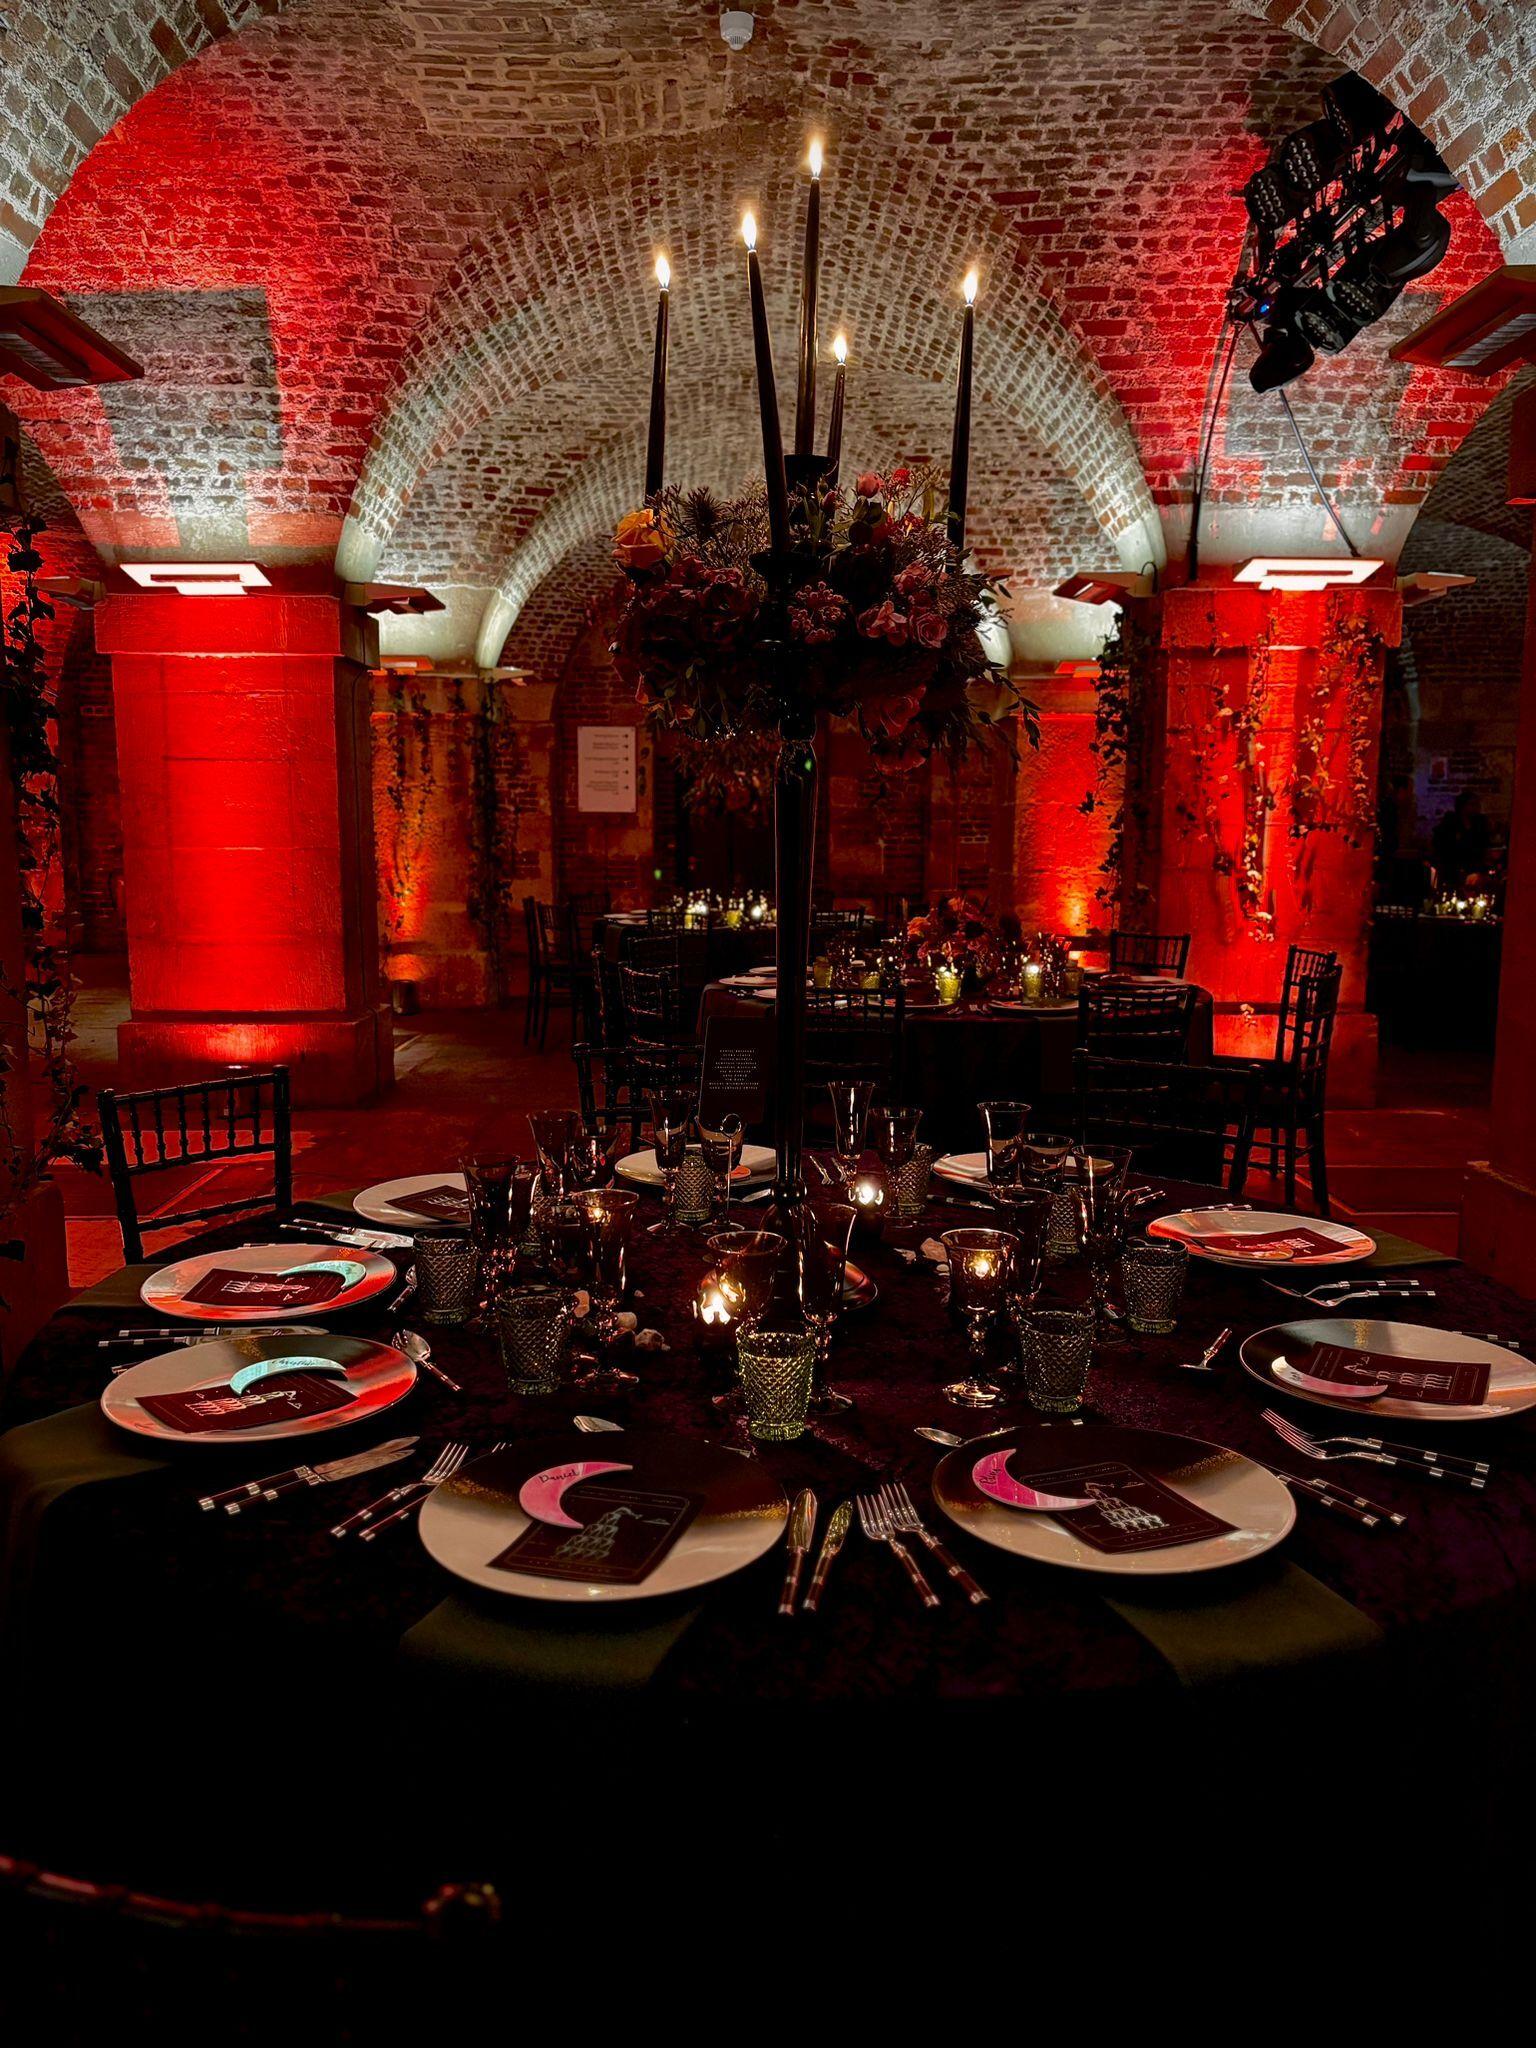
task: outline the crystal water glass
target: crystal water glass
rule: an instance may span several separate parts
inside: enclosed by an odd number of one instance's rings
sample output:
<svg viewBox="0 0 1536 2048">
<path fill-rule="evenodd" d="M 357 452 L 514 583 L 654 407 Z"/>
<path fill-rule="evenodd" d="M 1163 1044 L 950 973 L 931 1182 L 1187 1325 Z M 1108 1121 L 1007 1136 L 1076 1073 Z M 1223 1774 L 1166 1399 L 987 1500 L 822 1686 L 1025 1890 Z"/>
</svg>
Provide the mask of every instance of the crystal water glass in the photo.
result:
<svg viewBox="0 0 1536 2048">
<path fill-rule="evenodd" d="M 873 1085 L 867 1081 L 832 1081 L 827 1084 L 832 1110 L 834 1133 L 834 1149 L 839 1169 L 850 1197 L 864 1147 Z"/>
<path fill-rule="evenodd" d="M 576 1114 L 566 1109 L 531 1113 L 529 1121 L 539 1164 L 541 1191 L 544 1200 L 559 1201 L 566 1191 L 569 1154 L 572 1137 L 581 1120 Z"/>
<path fill-rule="evenodd" d="M 1006 1306 L 1008 1274 L 1016 1243 L 1012 1233 L 997 1229 L 969 1227 L 946 1231 L 941 1239 L 948 1255 L 950 1299 L 965 1321 L 969 1340 L 971 1371 L 966 1378 L 944 1386 L 945 1397 L 960 1406 L 978 1408 L 994 1406 L 1001 1397 L 1001 1389 L 984 1375 L 989 1328 Z"/>
<path fill-rule="evenodd" d="M 515 1257 L 511 1215 L 512 1174 L 520 1163 L 514 1155 L 476 1154 L 461 1160 L 469 1206 L 469 1228 L 479 1259 L 479 1279 L 482 1298 L 486 1303 L 511 1276 Z"/>
<path fill-rule="evenodd" d="M 707 1124 L 701 1119 L 698 1125 L 701 1155 L 713 1178 L 714 1205 L 723 1227 L 730 1228 L 730 1190 L 732 1177 L 740 1160 L 743 1143 L 743 1131 L 740 1117 L 731 1113 L 716 1124 Z"/>
<path fill-rule="evenodd" d="M 920 1107 L 884 1106 L 871 1111 L 869 1119 L 870 1138 L 877 1156 L 886 1168 L 888 1176 L 911 1160 L 915 1152 L 923 1112 Z"/>
<path fill-rule="evenodd" d="M 675 1175 L 673 1194 L 674 1223 L 680 1227 L 690 1227 L 707 1224 L 713 1212 L 715 1188 L 715 1177 L 699 1149 L 691 1146 L 685 1149 L 684 1156 Z"/>
<path fill-rule="evenodd" d="M 513 1288 L 503 1291 L 496 1299 L 494 1313 L 498 1339 L 509 1391 L 519 1395 L 544 1395 L 557 1392 L 566 1374 L 566 1345 L 572 1319 L 571 1297 L 562 1290 L 550 1288 Z"/>
<path fill-rule="evenodd" d="M 1085 1393 L 1095 1331 L 1095 1318 L 1092 1308 L 1036 1310 L 1025 1319 L 1018 1333 L 1026 1396 L 1034 1410 L 1048 1414 L 1073 1414 L 1081 1408 Z"/>
<path fill-rule="evenodd" d="M 802 1213 L 796 1272 L 796 1289 L 800 1305 L 815 1338 L 816 1362 L 810 1406 L 814 1412 L 837 1412 L 854 1406 L 853 1399 L 828 1385 L 826 1375 L 834 1327 L 843 1310 L 848 1248 L 857 1213 L 851 1205 L 808 1200 Z"/>
<path fill-rule="evenodd" d="M 479 1254 L 471 1237 L 464 1232 L 445 1228 L 418 1229 L 413 1235 L 418 1311 L 423 1321 L 436 1325 L 456 1325 L 464 1322 L 476 1304 L 476 1285 L 479 1269 Z"/>
<path fill-rule="evenodd" d="M 1031 1105 L 1022 1101 L 994 1100 L 978 1103 L 985 1130 L 987 1179 L 995 1183 L 1007 1183 L 1018 1179 L 1020 1156 Z"/>
<path fill-rule="evenodd" d="M 798 1438 L 805 1429 L 816 1355 L 816 1341 L 809 1328 L 796 1330 L 755 1326 L 737 1328 L 737 1367 L 751 1436 L 761 1442 L 787 1442 Z"/>
<path fill-rule="evenodd" d="M 668 1236 L 677 1232 L 676 1197 L 678 1173 L 684 1160 L 692 1127 L 695 1099 L 690 1090 L 668 1088 L 651 1091 L 648 1098 L 651 1113 L 655 1158 L 664 1178 L 662 1221 L 649 1226 L 650 1234 Z"/>
<path fill-rule="evenodd" d="M 933 1146 L 921 1144 L 916 1146 L 910 1158 L 899 1166 L 888 1169 L 888 1189 L 887 1212 L 894 1222 L 912 1221 L 920 1216 L 927 1202 L 935 1153 Z"/>
<path fill-rule="evenodd" d="M 1177 1314 L 1187 1276 L 1188 1252 L 1184 1246 L 1161 1240 L 1137 1239 L 1127 1243 L 1121 1255 L 1120 1274 L 1127 1323 L 1135 1333 L 1147 1335 L 1171 1334 L 1177 1327 Z"/>
<path fill-rule="evenodd" d="M 1006 1184 L 993 1190 L 1001 1222 L 1016 1241 L 1010 1256 L 1005 1285 L 1006 1313 L 1016 1333 L 1033 1309 L 1041 1289 L 1052 1198 L 1042 1190 Z"/>
</svg>

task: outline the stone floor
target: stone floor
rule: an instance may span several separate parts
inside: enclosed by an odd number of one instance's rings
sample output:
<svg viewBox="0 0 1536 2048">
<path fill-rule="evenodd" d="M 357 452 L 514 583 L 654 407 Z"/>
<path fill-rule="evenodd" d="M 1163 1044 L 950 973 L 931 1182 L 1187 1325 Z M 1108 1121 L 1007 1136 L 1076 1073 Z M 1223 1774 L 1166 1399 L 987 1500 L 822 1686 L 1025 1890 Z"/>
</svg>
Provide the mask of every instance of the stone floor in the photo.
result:
<svg viewBox="0 0 1536 2048">
<path fill-rule="evenodd" d="M 551 1022 L 547 1052 L 524 1049 L 521 1007 L 502 1011 L 437 1012 L 397 1022 L 396 1087 L 383 1102 L 349 1110 L 304 1110 L 294 1118 L 295 1189 L 301 1195 L 449 1165 L 469 1146 L 528 1149 L 527 1110 L 576 1099 L 567 1021 L 559 1014 Z M 1453 1250 L 1456 1244 L 1463 1170 L 1468 1159 L 1487 1156 L 1487 1064 L 1453 1057 L 1389 1057 L 1383 1063 L 1380 1108 L 1330 1113 L 1329 1154 L 1335 1213 Z M 84 1286 L 121 1263 L 121 1247 L 107 1181 L 63 1166 L 58 1171 L 67 1209 L 71 1278 Z M 126 993 L 110 963 L 88 963 L 77 1007 L 79 1061 L 83 1077 L 94 1089 L 113 1080 L 116 1026 L 127 1011 Z M 194 1196 L 182 1176 L 166 1176 L 162 1208 L 226 1199 L 241 1188 L 240 1169 L 224 1169 L 205 1179 Z M 1250 1182 L 1249 1199 L 1262 1199 L 1266 1182 Z"/>
</svg>

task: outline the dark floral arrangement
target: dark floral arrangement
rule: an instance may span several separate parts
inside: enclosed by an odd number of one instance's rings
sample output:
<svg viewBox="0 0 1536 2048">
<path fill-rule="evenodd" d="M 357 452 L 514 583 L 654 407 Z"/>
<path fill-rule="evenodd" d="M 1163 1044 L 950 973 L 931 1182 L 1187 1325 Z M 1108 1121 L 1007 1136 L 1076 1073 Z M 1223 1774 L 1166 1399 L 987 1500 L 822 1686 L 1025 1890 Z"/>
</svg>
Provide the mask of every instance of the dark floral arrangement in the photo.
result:
<svg viewBox="0 0 1536 2048">
<path fill-rule="evenodd" d="M 988 980 L 1002 964 L 1004 940 L 997 920 L 983 903 L 959 893 L 937 900 L 928 911 L 909 921 L 906 933 L 906 953 L 908 962 L 930 971 L 947 962 L 979 983 Z"/>
<path fill-rule="evenodd" d="M 735 817 L 745 823 L 760 824 L 771 814 L 777 743 L 773 736 L 740 732 L 707 743 L 680 732 L 673 737 L 681 800 L 688 810 L 710 815 Z"/>
<path fill-rule="evenodd" d="M 940 471 L 899 466 L 886 475 L 863 473 L 852 488 L 796 494 L 795 546 L 785 561 L 782 589 L 769 589 L 767 504 L 761 485 L 732 500 L 670 486 L 618 524 L 614 554 L 629 581 L 613 648 L 616 663 L 657 722 L 701 741 L 779 732 L 787 710 L 853 718 L 881 766 L 904 770 L 939 752 L 955 758 L 1015 712 L 1032 745 L 1039 743 L 1037 714 L 986 653 L 976 633 L 994 601 L 986 579 L 964 570 L 935 509 L 945 502 Z M 764 641 L 776 641 L 792 657 L 771 676 L 760 656 Z M 787 671 L 795 702 L 787 708 L 782 692 Z"/>
</svg>

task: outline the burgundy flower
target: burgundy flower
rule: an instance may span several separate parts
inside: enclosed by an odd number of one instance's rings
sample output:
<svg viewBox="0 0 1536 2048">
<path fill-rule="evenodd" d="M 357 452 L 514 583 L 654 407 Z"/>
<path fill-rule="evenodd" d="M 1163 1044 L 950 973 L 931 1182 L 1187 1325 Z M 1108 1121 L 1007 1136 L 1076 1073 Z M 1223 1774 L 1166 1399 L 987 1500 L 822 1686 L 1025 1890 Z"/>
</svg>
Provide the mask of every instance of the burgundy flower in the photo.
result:
<svg viewBox="0 0 1536 2048">
<path fill-rule="evenodd" d="M 911 619 L 911 631 L 915 640 L 926 649 L 935 650 L 942 646 L 947 636 L 947 625 L 942 615 L 932 608 L 915 611 Z"/>
<path fill-rule="evenodd" d="M 861 498 L 873 499 L 879 496 L 883 487 L 882 480 L 877 472 L 866 472 L 858 476 L 855 485 L 856 494 Z"/>
<path fill-rule="evenodd" d="M 858 617 L 858 631 L 867 638 L 884 638 L 890 645 L 898 647 L 905 645 L 908 637 L 908 621 L 905 615 L 898 611 L 892 601 L 888 599 L 877 607 L 871 607 Z"/>
</svg>

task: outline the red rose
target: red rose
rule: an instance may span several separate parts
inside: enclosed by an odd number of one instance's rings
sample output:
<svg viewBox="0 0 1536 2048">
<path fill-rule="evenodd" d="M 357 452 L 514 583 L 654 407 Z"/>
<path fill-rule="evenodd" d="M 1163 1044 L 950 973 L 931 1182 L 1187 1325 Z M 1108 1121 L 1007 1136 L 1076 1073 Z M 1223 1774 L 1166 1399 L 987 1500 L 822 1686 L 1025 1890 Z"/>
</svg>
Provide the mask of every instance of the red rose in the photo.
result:
<svg viewBox="0 0 1536 2048">
<path fill-rule="evenodd" d="M 915 613 L 911 619 L 911 634 L 922 647 L 935 651 L 942 646 L 947 636 L 947 625 L 942 615 L 934 610 L 923 610 Z"/>
<path fill-rule="evenodd" d="M 879 496 L 883 487 L 882 480 L 877 472 L 865 472 L 857 478 L 855 486 L 856 493 L 860 498 L 872 499 Z"/>
<path fill-rule="evenodd" d="M 878 739 L 898 740 L 906 731 L 921 709 L 922 691 L 912 691 L 870 706 L 866 714 L 867 722 L 873 736 Z"/>
<path fill-rule="evenodd" d="M 911 482 L 911 470 L 903 465 L 892 472 L 890 480 L 893 486 L 904 486 Z"/>
</svg>

